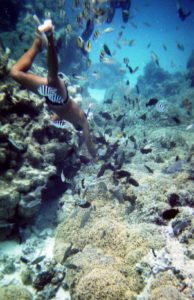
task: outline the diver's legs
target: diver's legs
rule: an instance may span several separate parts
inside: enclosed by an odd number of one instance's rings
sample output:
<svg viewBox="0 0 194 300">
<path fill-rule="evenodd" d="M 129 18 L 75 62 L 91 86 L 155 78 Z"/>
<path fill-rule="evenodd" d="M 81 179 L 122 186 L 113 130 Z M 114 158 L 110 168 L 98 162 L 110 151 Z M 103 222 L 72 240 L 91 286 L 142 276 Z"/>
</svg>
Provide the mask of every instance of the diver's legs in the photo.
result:
<svg viewBox="0 0 194 300">
<path fill-rule="evenodd" d="M 48 83 L 50 83 L 51 84 L 56 82 L 59 81 L 58 76 L 58 61 L 57 52 L 55 47 L 54 40 L 53 32 L 52 30 L 47 33 L 48 44 L 47 53 L 47 57 L 48 75 Z"/>
<path fill-rule="evenodd" d="M 36 37 L 35 41 L 34 41 L 32 46 L 18 61 L 12 68 L 10 72 L 10 74 L 13 78 L 15 80 L 26 88 L 36 93 L 37 93 L 37 89 L 39 85 L 47 84 L 47 79 L 27 72 L 31 67 L 34 60 L 37 54 L 41 51 L 42 45 L 41 39 L 37 37 Z"/>
</svg>

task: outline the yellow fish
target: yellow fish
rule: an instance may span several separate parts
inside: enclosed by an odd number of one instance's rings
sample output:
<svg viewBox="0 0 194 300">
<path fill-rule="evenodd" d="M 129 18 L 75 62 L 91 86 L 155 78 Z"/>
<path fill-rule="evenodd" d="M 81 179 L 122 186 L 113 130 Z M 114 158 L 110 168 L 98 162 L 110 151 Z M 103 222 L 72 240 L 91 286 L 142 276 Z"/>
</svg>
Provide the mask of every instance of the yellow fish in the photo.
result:
<svg viewBox="0 0 194 300">
<path fill-rule="evenodd" d="M 76 43 L 79 48 L 83 48 L 84 46 L 84 41 L 83 40 L 79 35 L 76 41 Z"/>
<path fill-rule="evenodd" d="M 123 135 L 122 133 L 118 133 L 117 136 L 118 139 L 120 139 L 124 136 Z"/>
<path fill-rule="evenodd" d="M 93 40 L 97 40 L 100 34 L 99 30 L 96 30 L 93 35 Z"/>
<path fill-rule="evenodd" d="M 91 51 L 92 47 L 92 45 L 90 41 L 89 40 L 86 44 L 84 50 L 85 48 L 85 51 L 89 53 Z"/>
<path fill-rule="evenodd" d="M 73 30 L 71 25 L 69 23 L 66 28 L 67 33 L 71 33 Z"/>
</svg>

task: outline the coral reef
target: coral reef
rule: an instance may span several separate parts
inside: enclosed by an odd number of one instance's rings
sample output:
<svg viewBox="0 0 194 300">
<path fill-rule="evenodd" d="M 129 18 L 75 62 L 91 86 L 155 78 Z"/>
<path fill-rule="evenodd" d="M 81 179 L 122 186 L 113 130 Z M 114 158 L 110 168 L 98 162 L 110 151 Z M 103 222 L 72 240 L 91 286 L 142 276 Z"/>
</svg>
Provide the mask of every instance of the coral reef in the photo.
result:
<svg viewBox="0 0 194 300">
<path fill-rule="evenodd" d="M 142 289 L 144 285 L 141 275 L 137 273 L 135 266 L 141 259 L 145 255 L 153 248 L 158 249 L 165 245 L 155 226 L 143 224 L 128 227 L 124 219 L 122 223 L 123 207 L 113 209 L 110 201 L 105 210 L 103 203 L 108 198 L 92 200 L 96 210 L 92 212 L 85 229 L 80 229 L 80 221 L 82 210 L 78 211 L 76 217 L 75 214 L 59 226 L 56 238 L 55 249 L 55 258 L 63 264 L 64 256 L 59 255 L 59 248 L 64 255 L 65 243 L 72 242 L 72 248 L 79 249 L 80 252 L 64 261 L 67 268 L 70 268 L 66 278 L 68 284 L 72 291 L 73 299 L 95 299 L 99 297 L 103 299 L 114 299 L 112 295 L 113 289 L 115 299 L 128 299 L 129 295 L 133 295 L 135 292 L 139 293 Z M 104 295 L 104 284 L 109 273 L 108 269 L 111 264 L 110 274 L 116 273 L 121 278 L 123 277 L 123 284 L 121 286 L 118 279 L 115 281 L 119 284 L 117 288 L 112 277 L 105 293 Z M 103 276 L 104 280 L 98 280 L 98 272 L 105 272 Z M 86 288 L 84 279 L 87 279 L 87 288 Z M 91 294 L 90 286 L 94 287 Z M 128 289 L 123 285 L 126 282 Z M 74 288 L 74 282 L 76 282 L 76 288 Z M 96 276 L 93 275 L 96 269 Z M 126 293 L 122 292 L 123 287 Z M 75 267 L 71 271 L 71 266 Z"/>
<path fill-rule="evenodd" d="M 9 48 L 6 48 L 4 52 L 2 48 L 0 48 L 0 78 L 3 79 L 7 74 L 8 73 L 7 66 L 10 54 L 10 52 L 11 52 Z M 0 104 L 2 107 L 2 100 L 4 100 L 5 96 L 5 94 L 4 93 L 1 97 L 1 101 L 0 99 L 1 102 Z"/>
<path fill-rule="evenodd" d="M 66 74 L 76 75 L 87 68 L 88 56 L 83 57 L 81 52 L 75 45 L 77 34 L 74 27 L 68 26 L 70 21 L 65 19 L 62 29 L 60 15 L 64 2 L 36 1 L 24 4 L 29 13 L 22 16 L 13 32 L 3 32 L 1 36 L 0 69 L 0 126 L 0 239 L 6 239 L 13 235 L 21 248 L 18 256 L 14 257 L 0 252 L 0 299 L 13 299 L 13 290 L 15 299 L 58 299 L 58 290 L 70 292 L 72 300 L 92 300 L 177 299 L 191 300 L 193 296 L 193 199 L 194 157 L 193 130 L 185 130 L 194 118 L 193 101 L 193 53 L 189 60 L 187 74 L 177 73 L 173 75 L 153 63 L 147 64 L 143 75 L 139 77 L 135 89 L 126 83 L 119 71 L 121 64 L 108 66 L 94 65 L 88 73 L 91 87 L 107 88 L 103 105 L 96 103 L 90 123 L 98 153 L 95 163 L 88 158 L 79 133 L 67 125 L 62 130 L 53 126 L 50 121 L 50 115 L 41 98 L 21 88 L 7 76 L 13 62 L 10 58 L 18 57 L 28 48 L 34 34 L 32 23 L 32 15 L 37 12 L 41 19 L 51 15 L 56 27 L 56 39 L 60 59 L 63 63 L 61 76 L 68 80 L 69 95 L 85 108 L 89 97 L 83 86 L 75 84 L 75 78 L 66 78 Z M 42 76 L 46 76 L 46 70 L 38 65 L 44 65 L 43 54 L 31 70 Z M 93 77 L 98 74 L 99 69 L 103 72 L 100 78 Z M 19 43 L 20 45 L 13 54 L 13 46 Z M 63 293 L 62 299 L 66 299 Z"/>
<path fill-rule="evenodd" d="M 130 96 L 129 105 L 133 110 L 132 114 L 118 125 L 125 128 L 126 135 L 119 135 L 119 128 L 113 129 L 116 118 L 123 118 L 125 111 L 114 102 L 110 109 L 115 111 L 116 117 L 108 109 L 102 112 L 100 105 L 96 108 L 98 115 L 94 119 L 94 125 L 98 132 L 96 139 L 99 143 L 99 156 L 101 160 L 95 167 L 96 177 L 90 166 L 80 166 L 84 176 L 77 177 L 77 181 L 84 181 L 84 187 L 80 187 L 78 196 L 91 204 L 90 208 L 72 207 L 71 196 L 62 196 L 60 200 L 62 210 L 60 214 L 61 223 L 58 227 L 56 237 L 54 251 L 56 260 L 67 268 L 66 283 L 70 290 L 72 299 L 103 299 L 105 290 L 108 299 L 134 299 L 139 296 L 148 299 L 170 299 L 171 295 L 178 299 L 192 299 L 192 273 L 193 264 L 190 257 L 192 251 L 191 240 L 193 235 L 192 230 L 192 197 L 193 193 L 192 174 L 192 139 L 193 133 L 185 130 L 185 123 L 194 115 L 191 107 L 189 118 L 186 110 L 180 109 L 180 104 L 185 94 L 193 95 L 193 90 L 189 86 L 189 80 L 179 87 L 183 75 L 171 76 L 164 71 L 151 65 L 154 70 L 153 74 L 157 77 L 159 71 L 158 84 L 163 77 L 163 82 L 154 92 L 167 100 L 175 96 L 178 88 L 181 92 L 176 102 L 177 106 L 169 107 L 164 119 L 160 113 L 156 114 L 153 107 L 146 106 L 150 97 L 149 87 L 153 89 L 152 82 L 148 84 L 146 76 L 141 79 L 146 83 L 141 95 L 141 103 L 138 108 L 138 103 L 133 104 L 133 99 L 136 95 L 135 91 L 129 91 Z M 106 279 L 110 266 L 112 273 L 122 276 L 124 285 L 126 283 L 125 293 L 118 289 L 111 277 Z M 167 275 L 170 271 L 174 282 L 164 281 L 164 286 L 156 286 L 161 274 Z M 115 89 L 111 88 L 104 100 L 110 99 Z M 108 287 L 104 288 L 104 281 L 99 280 L 98 274 L 104 277 Z M 140 120 L 140 115 L 146 112 L 148 118 Z M 173 118 L 176 114 L 181 116 L 180 126 L 178 118 Z M 118 173 L 114 170 L 118 168 L 125 168 Z M 188 264 L 184 265 L 183 260 L 188 260 Z M 76 202 L 75 193 L 72 201 Z M 105 126 L 107 134 L 102 131 Z M 120 97 L 118 92 L 114 97 Z M 119 84 L 115 87 L 117 92 Z"/>
<path fill-rule="evenodd" d="M 29 222 L 36 214 L 41 206 L 42 198 L 42 191 L 46 195 L 49 185 L 48 179 L 55 175 L 60 185 L 60 178 L 57 174 L 61 159 L 72 145 L 76 144 L 73 131 L 72 134 L 66 130 L 61 131 L 51 125 L 50 126 L 49 115 L 39 97 L 32 95 L 18 87 L 7 77 L 7 70 L 9 70 L 11 63 L 4 54 L 4 59 L 1 59 L 1 65 L 2 75 L 5 80 L 1 82 L 0 90 L 2 94 L 2 99 L 0 109 L 2 115 L 1 120 L 0 139 L 1 147 L 0 164 L 1 168 L 0 185 L 0 215 L 2 223 L 1 237 L 4 238 L 13 228 L 15 223 L 20 222 Z M 44 73 L 39 67 L 38 71 Z M 63 186 L 63 192 L 67 187 Z"/>
<path fill-rule="evenodd" d="M 151 294 L 149 298 L 149 300 L 153 300 L 154 299 L 158 300 L 169 299 L 179 299 L 181 300 L 186 299 L 184 300 L 188 299 L 187 297 L 182 295 L 181 292 L 181 288 L 177 279 L 175 275 L 170 271 L 165 271 L 167 272 L 160 273 L 157 275 L 153 282 L 151 286 Z"/>
<path fill-rule="evenodd" d="M 11 285 L 7 287 L 0 287 L 0 299 L 3 300 L 13 300 L 11 299 L 19 300 L 23 299 L 24 300 L 31 300 L 33 299 L 32 295 L 28 290 L 21 286 L 22 287 L 14 285 Z"/>
<path fill-rule="evenodd" d="M 127 282 L 123 275 L 110 267 L 103 268 L 93 268 L 93 270 L 86 275 L 81 278 L 76 288 L 77 296 L 75 294 L 75 299 L 80 299 L 80 300 L 84 299 L 89 300 L 102 299 L 110 300 L 110 299 L 114 300 L 119 299 L 129 299 L 129 293 L 127 296 Z"/>
</svg>

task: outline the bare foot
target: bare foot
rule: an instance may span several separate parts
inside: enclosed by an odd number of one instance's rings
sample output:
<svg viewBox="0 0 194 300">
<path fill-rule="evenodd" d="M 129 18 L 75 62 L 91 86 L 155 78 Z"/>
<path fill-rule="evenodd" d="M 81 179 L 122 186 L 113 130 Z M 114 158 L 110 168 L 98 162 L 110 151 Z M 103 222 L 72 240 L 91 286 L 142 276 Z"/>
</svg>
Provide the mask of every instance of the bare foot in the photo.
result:
<svg viewBox="0 0 194 300">
<path fill-rule="evenodd" d="M 53 27 L 52 20 L 50 19 L 48 19 L 44 21 L 44 23 L 38 26 L 38 31 L 41 33 L 45 33 L 51 31 L 55 30 L 54 29 L 54 25 Z"/>
<path fill-rule="evenodd" d="M 40 51 L 41 51 L 43 47 L 47 47 L 48 46 L 48 42 L 46 34 L 43 32 L 42 33 L 37 29 L 35 33 L 36 38 L 34 43 L 37 45 L 38 43 L 40 46 Z"/>
</svg>

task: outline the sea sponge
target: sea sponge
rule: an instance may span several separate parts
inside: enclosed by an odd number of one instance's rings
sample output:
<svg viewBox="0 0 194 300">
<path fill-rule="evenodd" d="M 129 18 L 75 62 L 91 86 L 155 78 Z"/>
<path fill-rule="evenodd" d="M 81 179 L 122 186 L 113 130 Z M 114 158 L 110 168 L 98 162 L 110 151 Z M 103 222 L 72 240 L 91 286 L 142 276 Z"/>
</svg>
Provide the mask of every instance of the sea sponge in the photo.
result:
<svg viewBox="0 0 194 300">
<path fill-rule="evenodd" d="M 123 275 L 119 272 L 110 267 L 106 268 L 95 268 L 90 272 L 81 278 L 76 287 L 76 299 L 79 300 L 98 300 L 96 299 L 103 300 L 129 300 L 129 294 L 127 295 L 128 288 L 127 287 L 127 282 Z"/>
</svg>

